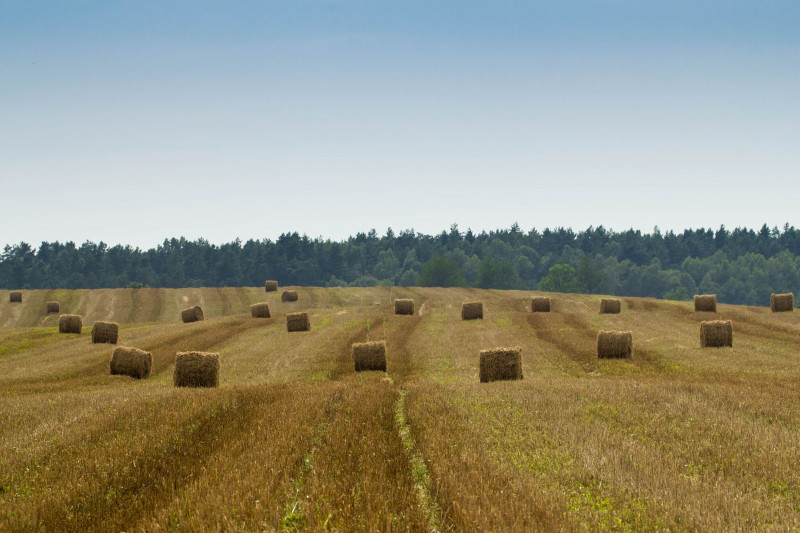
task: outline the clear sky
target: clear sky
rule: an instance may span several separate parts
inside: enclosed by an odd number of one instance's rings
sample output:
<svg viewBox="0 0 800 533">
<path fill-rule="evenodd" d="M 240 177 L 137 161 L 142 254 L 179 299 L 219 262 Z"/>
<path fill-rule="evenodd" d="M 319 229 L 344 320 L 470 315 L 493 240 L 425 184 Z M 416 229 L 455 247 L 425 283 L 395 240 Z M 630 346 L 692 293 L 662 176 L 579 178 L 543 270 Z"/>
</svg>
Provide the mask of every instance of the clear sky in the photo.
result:
<svg viewBox="0 0 800 533">
<path fill-rule="evenodd" d="M 455 223 L 478 232 L 518 224 L 524 229 L 552 227 L 681 230 L 688 227 L 800 225 L 800 1 L 610 0 L 501 2 L 385 1 L 66 1 L 0 0 L 0 243 L 101 240 L 150 248 L 168 237 L 206 238 L 215 243 L 277 236 L 290 230 L 338 240 L 371 228 L 437 233 Z"/>
</svg>

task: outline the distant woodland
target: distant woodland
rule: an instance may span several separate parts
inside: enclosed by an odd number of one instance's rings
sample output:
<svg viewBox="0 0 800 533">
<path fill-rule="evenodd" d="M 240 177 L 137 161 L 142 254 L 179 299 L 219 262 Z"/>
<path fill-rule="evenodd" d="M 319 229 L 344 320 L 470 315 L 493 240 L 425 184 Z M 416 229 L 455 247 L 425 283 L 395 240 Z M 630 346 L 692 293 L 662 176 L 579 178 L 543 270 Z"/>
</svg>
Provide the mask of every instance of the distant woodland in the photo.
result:
<svg viewBox="0 0 800 533">
<path fill-rule="evenodd" d="M 424 235 L 413 230 L 359 233 L 343 242 L 311 238 L 295 233 L 282 234 L 277 240 L 247 240 L 215 245 L 201 239 L 194 241 L 173 238 L 150 250 L 100 243 L 44 242 L 36 248 L 24 242 L 6 246 L 0 258 L 0 287 L 8 289 L 224 286 L 261 286 L 265 279 L 276 279 L 283 285 L 346 286 L 396 285 L 455 286 L 507 289 L 538 289 L 550 291 L 612 294 L 683 300 L 697 293 L 716 293 L 720 302 L 768 306 L 771 292 L 800 292 L 800 231 L 787 224 L 781 229 L 764 226 L 757 231 L 748 228 L 687 230 L 681 233 L 654 231 L 649 234 L 634 230 L 615 232 L 600 226 L 576 232 L 565 228 L 523 231 L 516 223 L 511 228 L 489 232 L 460 231 L 456 225 L 437 235 Z"/>
</svg>

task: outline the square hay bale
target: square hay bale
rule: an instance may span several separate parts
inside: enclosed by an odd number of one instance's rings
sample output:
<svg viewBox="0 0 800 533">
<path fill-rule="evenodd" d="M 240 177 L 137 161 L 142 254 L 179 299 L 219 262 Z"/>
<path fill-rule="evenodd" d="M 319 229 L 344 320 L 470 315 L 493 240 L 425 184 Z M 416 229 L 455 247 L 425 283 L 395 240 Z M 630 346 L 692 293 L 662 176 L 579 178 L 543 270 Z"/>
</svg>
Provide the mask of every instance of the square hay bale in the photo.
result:
<svg viewBox="0 0 800 533">
<path fill-rule="evenodd" d="M 265 283 L 265 292 L 276 292 L 278 289 L 278 281 L 274 280 L 266 280 Z"/>
<path fill-rule="evenodd" d="M 597 352 L 598 358 L 630 358 L 632 355 L 632 333 L 629 331 L 599 331 L 597 338 Z"/>
<path fill-rule="evenodd" d="M 712 312 L 716 313 L 717 309 L 717 301 L 716 294 L 712 294 L 708 295 L 694 295 L 694 306 L 695 312 Z"/>
<path fill-rule="evenodd" d="M 309 331 L 311 329 L 308 314 L 304 312 L 296 312 L 286 314 L 287 322 L 287 332 Z"/>
<path fill-rule="evenodd" d="M 219 374 L 220 362 L 218 353 L 190 351 L 191 352 L 177 352 L 176 357 L 175 368 L 173 376 L 173 382 L 175 387 L 217 387 L 219 382 Z"/>
<path fill-rule="evenodd" d="M 534 297 L 532 300 L 531 309 L 533 313 L 540 312 L 544 312 L 549 313 L 551 310 L 551 302 L 549 297 Z"/>
<path fill-rule="evenodd" d="M 251 315 L 254 318 L 269 318 L 271 317 L 268 303 L 263 302 L 250 305 Z"/>
<path fill-rule="evenodd" d="M 112 322 L 98 321 L 93 324 L 91 335 L 93 343 L 107 343 L 116 344 L 118 339 L 119 324 Z"/>
<path fill-rule="evenodd" d="M 352 354 L 354 361 L 356 372 L 367 371 L 373 370 L 386 372 L 386 350 L 384 341 L 374 341 L 376 342 L 354 343 L 352 346 Z"/>
<path fill-rule="evenodd" d="M 20 291 L 12 291 L 9 296 L 10 300 L 9 301 L 13 303 L 21 303 L 22 301 L 22 292 Z"/>
<path fill-rule="evenodd" d="M 182 311 L 181 316 L 183 322 L 187 323 L 204 320 L 204 314 L 200 306 L 193 306 Z"/>
<path fill-rule="evenodd" d="M 47 302 L 46 303 L 46 312 L 49 313 L 59 313 L 60 311 L 60 306 L 59 302 L 55 301 L 49 301 Z"/>
<path fill-rule="evenodd" d="M 152 361 L 152 353 L 143 350 L 131 347 L 119 346 L 114 349 L 110 365 L 110 375 L 126 375 L 138 379 L 146 379 L 151 375 Z"/>
<path fill-rule="evenodd" d="M 793 299 L 793 293 L 784 293 L 780 294 L 772 294 L 770 301 L 770 307 L 772 312 L 788 312 L 793 311 L 794 306 Z"/>
<path fill-rule="evenodd" d="M 700 327 L 700 335 L 701 347 L 732 347 L 732 322 L 729 320 L 716 320 L 712 321 L 702 321 Z"/>
<path fill-rule="evenodd" d="M 82 330 L 82 316 L 71 314 L 64 314 L 59 316 L 59 333 L 64 333 L 81 334 Z"/>
<path fill-rule="evenodd" d="M 414 303 L 413 299 L 394 299 L 395 314 L 400 315 L 414 315 Z"/>
<path fill-rule="evenodd" d="M 621 300 L 608 298 L 604 298 L 601 300 L 600 311 L 601 314 L 619 314 L 621 310 Z"/>
<path fill-rule="evenodd" d="M 480 380 L 482 383 L 500 380 L 519 380 L 523 379 L 521 360 L 521 347 L 500 347 L 489 349 L 481 350 L 479 354 L 480 358 L 479 368 Z"/>
<path fill-rule="evenodd" d="M 466 302 L 462 304 L 462 309 L 461 314 L 462 320 L 483 319 L 483 306 L 482 302 L 478 301 L 471 302 Z"/>
<path fill-rule="evenodd" d="M 297 291 L 293 290 L 287 290 L 282 293 L 281 297 L 281 301 L 284 302 L 293 302 L 298 301 L 298 295 Z"/>
</svg>

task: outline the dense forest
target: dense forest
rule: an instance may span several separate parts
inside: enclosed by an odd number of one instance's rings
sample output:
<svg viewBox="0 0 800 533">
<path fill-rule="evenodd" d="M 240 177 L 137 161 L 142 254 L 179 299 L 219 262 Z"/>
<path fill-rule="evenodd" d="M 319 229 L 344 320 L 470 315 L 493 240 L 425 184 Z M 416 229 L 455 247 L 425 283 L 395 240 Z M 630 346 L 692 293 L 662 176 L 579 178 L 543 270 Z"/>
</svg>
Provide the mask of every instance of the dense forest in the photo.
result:
<svg viewBox="0 0 800 533">
<path fill-rule="evenodd" d="M 565 228 L 523 231 L 515 223 L 511 228 L 489 232 L 460 231 L 456 225 L 437 235 L 425 235 L 409 229 L 396 234 L 390 229 L 381 237 L 374 229 L 340 242 L 312 238 L 294 233 L 283 234 L 276 240 L 253 240 L 214 245 L 204 240 L 168 239 L 156 248 L 145 250 L 128 246 L 108 246 L 103 243 L 43 242 L 37 249 L 26 243 L 6 246 L 0 258 L 0 287 L 8 289 L 63 288 L 230 286 L 262 285 L 265 279 L 277 279 L 284 285 L 349 286 L 391 285 L 462 286 L 508 289 L 538 289 L 562 292 L 583 292 L 686 300 L 696 293 L 716 293 L 721 302 L 768 306 L 771 292 L 800 292 L 800 231 L 786 224 L 782 230 L 764 225 L 759 231 L 743 228 L 695 229 L 678 233 L 655 230 L 649 234 L 634 230 L 615 232 L 601 226 L 577 232 Z"/>
</svg>

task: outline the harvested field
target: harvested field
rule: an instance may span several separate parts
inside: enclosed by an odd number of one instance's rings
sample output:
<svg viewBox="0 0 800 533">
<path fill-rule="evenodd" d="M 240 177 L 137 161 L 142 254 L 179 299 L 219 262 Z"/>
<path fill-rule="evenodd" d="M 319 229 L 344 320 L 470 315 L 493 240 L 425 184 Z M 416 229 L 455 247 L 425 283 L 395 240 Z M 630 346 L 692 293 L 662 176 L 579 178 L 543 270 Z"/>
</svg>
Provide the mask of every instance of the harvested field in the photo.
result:
<svg viewBox="0 0 800 533">
<path fill-rule="evenodd" d="M 22 303 L 0 305 L 0 450 L 0 505 L 0 531 L 424 531 L 778 531 L 800 529 L 800 489 L 793 473 L 800 469 L 800 389 L 795 385 L 800 374 L 800 317 L 762 307 L 720 306 L 714 318 L 735 321 L 736 344 L 722 349 L 703 349 L 697 338 L 703 316 L 692 303 L 627 298 L 625 314 L 597 314 L 598 296 L 544 293 L 558 304 L 554 313 L 532 313 L 533 292 L 406 287 L 302 288 L 304 311 L 315 326 L 304 334 L 287 334 L 280 323 L 284 312 L 273 312 L 274 320 L 252 320 L 250 306 L 266 300 L 263 287 L 216 289 L 25 290 Z M 85 336 L 58 334 L 58 317 L 42 313 L 50 300 L 89 323 L 119 323 L 126 348 L 93 343 Z M 174 387 L 177 351 L 219 354 L 216 387 Z M 520 348 L 519 371 L 525 378 L 481 383 L 480 350 L 498 346 Z M 636 344 L 631 357 L 597 358 L 597 336 L 604 331 L 629 332 Z M 357 345 L 383 346 L 385 372 L 355 372 Z M 189 327 L 175 320 L 181 310 L 196 305 L 208 311 L 208 318 Z M 479 302 L 492 311 L 481 320 L 463 321 L 459 312 L 464 302 Z M 406 317 L 394 316 L 395 300 L 412 300 L 425 310 Z M 380 350 L 365 350 L 371 365 Z"/>
</svg>

